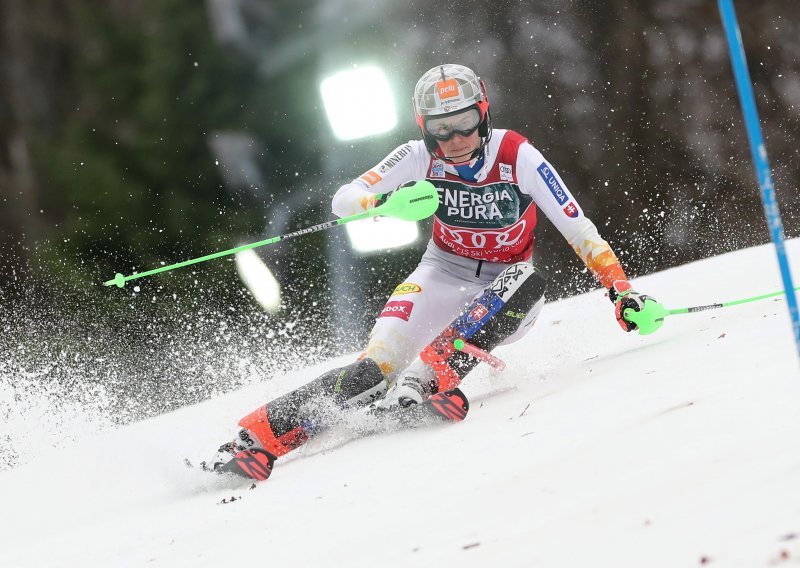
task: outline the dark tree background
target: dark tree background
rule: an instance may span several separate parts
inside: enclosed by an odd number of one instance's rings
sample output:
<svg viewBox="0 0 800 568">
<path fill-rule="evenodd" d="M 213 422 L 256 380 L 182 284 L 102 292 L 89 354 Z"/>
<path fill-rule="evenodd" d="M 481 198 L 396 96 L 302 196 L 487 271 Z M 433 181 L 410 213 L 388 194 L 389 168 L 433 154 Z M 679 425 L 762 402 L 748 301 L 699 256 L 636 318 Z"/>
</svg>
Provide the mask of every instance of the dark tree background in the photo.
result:
<svg viewBox="0 0 800 568">
<path fill-rule="evenodd" d="M 3 349 L 29 348 L 28 355 L 15 363 L 17 371 L 55 358 L 53 344 L 66 351 L 91 347 L 139 365 L 137 392 L 187 392 L 187 383 L 223 385 L 218 378 L 242 375 L 219 362 L 245 351 L 276 361 L 289 351 L 313 358 L 359 346 L 385 296 L 415 265 L 424 246 L 352 260 L 348 266 L 330 266 L 323 253 L 330 234 L 315 234 L 265 252 L 284 287 L 284 309 L 276 315 L 263 314 L 239 281 L 231 261 L 218 261 L 140 281 L 139 293 L 97 286 L 118 271 L 144 270 L 330 219 L 330 197 L 337 187 L 372 166 L 397 144 L 417 136 L 409 97 L 418 75 L 440 62 L 459 62 L 472 67 L 487 81 L 495 126 L 520 130 L 549 158 L 634 276 L 769 240 L 753 172 L 716 3 L 698 0 L 553 0 L 478 2 L 470 1 L 241 0 L 194 2 L 175 0 L 0 0 L 0 305 Z M 742 1 L 736 2 L 788 238 L 800 230 L 798 146 L 800 123 L 800 15 L 793 0 Z M 318 93 L 319 80 L 325 73 L 368 61 L 387 69 L 400 106 L 400 126 L 391 134 L 345 145 L 332 139 Z M 552 277 L 551 298 L 570 295 L 596 286 L 559 234 L 542 219 L 534 258 Z M 351 298 L 330 297 L 328 284 L 339 269 L 358 282 Z M 339 335 L 327 333 L 328 315 L 343 311 L 353 324 Z M 231 134 L 245 143 L 229 160 L 214 149 Z M 131 382 L 102 367 L 82 374 L 98 381 Z M 148 406 L 146 413 L 193 400 L 177 394 L 174 401 Z M 201 346 L 207 349 L 208 368 L 190 366 Z M 238 330 L 221 350 L 222 330 Z M 251 156 L 247 172 L 235 158 Z"/>
</svg>

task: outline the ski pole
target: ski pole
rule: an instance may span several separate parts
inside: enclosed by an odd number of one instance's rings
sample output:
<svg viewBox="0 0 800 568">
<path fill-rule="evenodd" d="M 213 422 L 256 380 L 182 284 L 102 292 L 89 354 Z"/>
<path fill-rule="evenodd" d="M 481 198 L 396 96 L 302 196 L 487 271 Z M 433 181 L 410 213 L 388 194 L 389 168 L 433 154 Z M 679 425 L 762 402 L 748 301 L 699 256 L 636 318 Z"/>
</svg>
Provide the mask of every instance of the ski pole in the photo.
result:
<svg viewBox="0 0 800 568">
<path fill-rule="evenodd" d="M 627 320 L 636 324 L 640 331 L 641 335 L 651 334 L 660 328 L 666 316 L 697 312 L 733 306 L 761 300 L 786 294 L 784 290 L 727 302 L 691 307 L 669 309 L 657 302 L 649 299 L 645 300 L 644 307 L 638 312 L 628 307 L 624 312 L 623 317 Z M 800 286 L 793 288 L 800 291 Z"/>
<path fill-rule="evenodd" d="M 500 372 L 504 370 L 506 366 L 505 362 L 486 351 L 478 347 L 459 338 L 453 342 L 453 346 L 457 351 L 461 351 L 480 361 L 487 363 L 495 372 Z"/>
<path fill-rule="evenodd" d="M 191 265 L 254 248 L 267 245 L 291 238 L 324 230 L 340 225 L 363 219 L 379 216 L 383 216 L 410 221 L 417 221 L 427 218 L 435 212 L 439 204 L 437 190 L 430 182 L 424 180 L 416 182 L 413 186 L 402 187 L 393 192 L 382 205 L 358 214 L 330 221 L 264 240 L 166 266 L 127 276 L 117 273 L 113 279 L 104 282 L 105 286 L 115 285 L 120 288 L 124 287 L 125 282 Z"/>
</svg>

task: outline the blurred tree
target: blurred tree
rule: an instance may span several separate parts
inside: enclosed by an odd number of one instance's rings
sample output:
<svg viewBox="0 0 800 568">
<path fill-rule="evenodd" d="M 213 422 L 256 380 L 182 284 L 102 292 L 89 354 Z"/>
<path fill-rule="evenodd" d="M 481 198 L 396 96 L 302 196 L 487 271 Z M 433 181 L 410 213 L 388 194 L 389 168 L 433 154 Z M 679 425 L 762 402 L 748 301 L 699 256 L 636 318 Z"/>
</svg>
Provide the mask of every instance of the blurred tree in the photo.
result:
<svg viewBox="0 0 800 568">
<path fill-rule="evenodd" d="M 213 46 L 204 9 L 175 0 L 96 3 L 22 2 L 10 0 L 3 7 L 12 18 L 3 21 L 16 32 L 4 44 L 9 52 L 9 77 L 2 100 L 11 106 L 7 121 L 18 127 L 7 136 L 8 157 L 23 156 L 11 163 L 11 180 L 4 191 L 17 197 L 15 219 L 25 214 L 24 223 L 8 224 L 17 233 L 53 238 L 43 241 L 37 256 L 49 272 L 69 281 L 95 281 L 117 270 L 145 269 L 160 260 L 171 261 L 228 245 L 234 236 L 253 225 L 253 215 L 247 215 L 247 203 L 237 202 L 223 190 L 217 169 L 205 143 L 208 130 L 242 122 L 243 93 L 253 86 L 253 70 Z M 38 229 L 32 211 L 43 210 Z"/>
<path fill-rule="evenodd" d="M 27 257 L 36 240 L 41 236 L 39 193 L 40 175 L 31 151 L 37 133 L 49 130 L 59 111 L 59 102 L 53 95 L 57 83 L 63 76 L 59 71 L 62 60 L 59 48 L 63 41 L 63 30 L 59 24 L 63 15 L 63 8 L 43 0 L 3 0 L 0 4 L 0 144 L 0 283 L 0 300 L 3 291 L 12 292 L 22 284 L 21 278 L 28 273 Z"/>
</svg>

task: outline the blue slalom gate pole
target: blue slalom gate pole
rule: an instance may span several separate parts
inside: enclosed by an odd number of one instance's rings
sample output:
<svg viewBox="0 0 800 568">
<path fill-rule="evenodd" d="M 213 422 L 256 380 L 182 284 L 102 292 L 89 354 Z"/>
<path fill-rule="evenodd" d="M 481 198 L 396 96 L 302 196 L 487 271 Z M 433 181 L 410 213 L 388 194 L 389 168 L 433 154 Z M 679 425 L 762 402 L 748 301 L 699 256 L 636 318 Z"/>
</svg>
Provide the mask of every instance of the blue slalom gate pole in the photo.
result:
<svg viewBox="0 0 800 568">
<path fill-rule="evenodd" d="M 776 251 L 798 352 L 800 356 L 800 323 L 797 301 L 785 248 L 783 226 L 770 171 L 765 144 L 762 136 L 753 88 L 747 65 L 739 26 L 732 0 L 717 0 L 726 35 L 736 83 L 745 123 L 766 219 Z"/>
</svg>

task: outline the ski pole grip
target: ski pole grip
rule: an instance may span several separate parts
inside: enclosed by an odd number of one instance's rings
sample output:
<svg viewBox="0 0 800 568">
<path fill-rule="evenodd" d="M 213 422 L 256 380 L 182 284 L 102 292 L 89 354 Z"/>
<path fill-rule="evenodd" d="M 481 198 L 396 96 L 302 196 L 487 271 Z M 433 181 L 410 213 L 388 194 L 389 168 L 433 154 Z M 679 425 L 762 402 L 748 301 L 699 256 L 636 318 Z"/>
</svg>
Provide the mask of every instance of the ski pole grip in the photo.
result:
<svg viewBox="0 0 800 568">
<path fill-rule="evenodd" d="M 426 180 L 421 180 L 410 186 L 400 187 L 389 195 L 385 203 L 369 211 L 371 215 L 381 215 L 408 221 L 420 221 L 434 214 L 439 205 L 438 193 L 434 185 Z"/>
<path fill-rule="evenodd" d="M 636 324 L 641 335 L 648 335 L 653 333 L 659 329 L 664 323 L 664 319 L 669 313 L 667 309 L 661 304 L 649 298 L 644 300 L 644 305 L 642 309 L 638 311 L 628 308 L 624 309 L 623 317 L 628 321 Z"/>
</svg>

